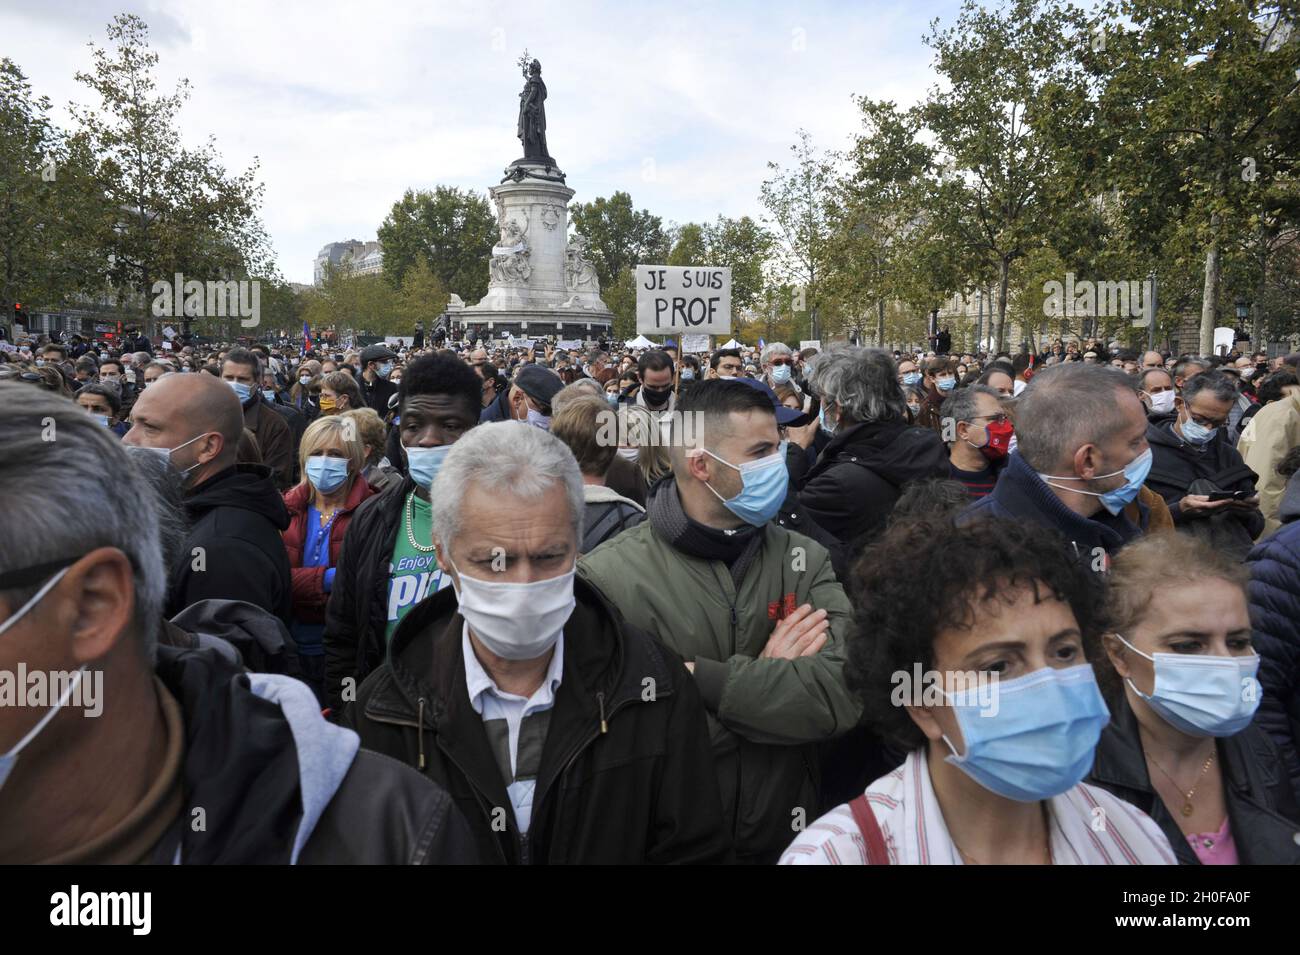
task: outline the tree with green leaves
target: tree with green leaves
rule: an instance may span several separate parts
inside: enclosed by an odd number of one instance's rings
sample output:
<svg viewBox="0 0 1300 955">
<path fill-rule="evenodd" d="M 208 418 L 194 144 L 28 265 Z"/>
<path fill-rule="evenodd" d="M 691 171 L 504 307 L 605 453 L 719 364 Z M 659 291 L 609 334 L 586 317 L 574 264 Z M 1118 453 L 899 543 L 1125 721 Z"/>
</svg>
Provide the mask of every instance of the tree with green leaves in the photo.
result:
<svg viewBox="0 0 1300 955">
<path fill-rule="evenodd" d="M 0 322 L 9 320 L 14 302 L 21 302 L 28 308 L 58 308 L 82 296 L 103 292 L 109 263 L 101 241 L 112 225 L 112 211 L 94 178 L 94 158 L 84 137 L 69 137 L 50 122 L 48 97 L 33 98 L 31 87 L 21 69 L 9 59 L 0 59 Z"/>
<path fill-rule="evenodd" d="M 90 72 L 78 72 L 75 77 L 100 98 L 98 107 L 72 106 L 73 113 L 96 156 L 98 185 L 117 214 L 103 243 L 113 256 L 109 276 L 121 295 L 136 304 L 148 326 L 153 283 L 158 280 L 172 281 L 176 273 L 204 282 L 272 272 L 268 241 L 258 216 L 264 186 L 257 181 L 257 163 L 237 176 L 227 173 L 211 137 L 197 150 L 184 146 L 175 119 L 189 93 L 186 79 L 170 94 L 159 94 L 153 73 L 160 58 L 149 46 L 147 24 L 137 16 L 125 14 L 115 17 L 106 31 L 112 49 L 91 45 L 93 65 Z"/>
<path fill-rule="evenodd" d="M 631 340 L 636 334 L 636 288 L 634 268 L 624 267 L 615 280 L 608 285 L 602 284 L 601 297 L 614 316 L 611 325 L 612 335 L 620 341 Z"/>
<path fill-rule="evenodd" d="M 924 176 L 931 158 L 929 149 L 919 141 L 916 114 L 898 110 L 894 102 L 870 100 L 864 96 L 857 101 L 862 114 L 863 127 L 847 157 L 845 174 L 836 182 L 828 213 L 831 227 L 828 246 L 827 295 L 846 315 L 845 321 L 862 340 L 869 315 L 874 312 L 875 342 L 880 346 L 885 345 L 887 304 L 891 299 L 932 297 L 931 275 L 925 276 L 927 287 L 917 296 L 914 282 L 909 288 L 902 258 L 904 242 L 920 215 Z"/>
<path fill-rule="evenodd" d="M 823 295 L 822 287 L 829 267 L 832 225 L 829 208 L 838 178 L 834 158 L 817 152 L 807 131 L 798 130 L 798 143 L 790 146 L 794 164 L 788 169 L 773 161 L 767 164 L 773 176 L 760 185 L 760 199 L 768 214 L 766 224 L 772 227 L 777 237 L 772 269 L 777 282 L 791 286 L 795 311 L 808 314 L 809 338 L 820 338 L 819 311 Z"/>
<path fill-rule="evenodd" d="M 670 244 L 661 219 L 644 209 L 636 210 L 628 193 L 620 191 L 607 198 L 599 197 L 588 203 L 575 204 L 570 209 L 570 219 L 576 232 L 587 238 L 605 302 L 604 289 L 616 282 L 624 269 L 630 268 L 634 271 L 638 264 L 664 264 L 670 250 Z"/>
<path fill-rule="evenodd" d="M 1093 28 L 1100 42 L 1092 68 L 1104 81 L 1100 110 L 1113 145 L 1107 171 L 1135 214 L 1157 219 L 1156 235 L 1172 229 L 1193 235 L 1202 263 L 1200 351 L 1210 354 L 1221 305 L 1221 286 L 1225 258 L 1266 230 L 1274 189 L 1292 179 L 1300 151 L 1300 44 L 1296 43 L 1297 10 L 1293 3 L 1255 0 L 1220 0 L 1214 3 L 1170 4 L 1164 0 L 1110 0 Z"/>
<path fill-rule="evenodd" d="M 1064 158 L 1089 132 L 1078 111 L 1056 108 L 1061 101 L 1073 105 L 1087 86 L 1087 77 L 1077 52 L 1089 35 L 1082 12 L 1057 0 L 1009 0 L 992 11 L 965 0 L 955 23 L 943 30 L 935 21 L 925 42 L 935 51 L 935 67 L 945 82 L 933 88 L 917 109 L 919 124 L 933 143 L 933 158 L 924 205 L 926 214 L 917 238 L 933 247 L 949 249 L 957 272 L 975 279 L 991 271 L 996 272 L 998 297 L 994 321 L 995 349 L 1003 350 L 1012 265 L 1034 246 L 1067 230 L 1080 205 L 1069 178 L 1059 172 Z"/>
<path fill-rule="evenodd" d="M 672 246 L 665 263 L 670 266 L 717 265 L 709 260 L 709 249 L 704 226 L 694 223 L 687 223 L 674 231 Z"/>
<path fill-rule="evenodd" d="M 489 277 L 488 259 L 498 236 L 496 218 L 486 197 L 472 191 L 440 185 L 433 190 L 409 190 L 396 202 L 378 230 L 378 237 L 384 252 L 384 275 L 393 289 L 402 289 L 408 273 L 423 261 L 446 289 L 459 295 L 468 302 L 474 302 L 486 296 Z"/>
<path fill-rule="evenodd" d="M 674 231 L 672 247 L 664 264 L 672 266 L 688 266 L 697 265 L 718 268 L 730 268 L 732 277 L 731 303 L 734 315 L 752 308 L 764 291 L 766 269 L 772 253 L 774 238 L 770 232 L 747 215 L 736 220 L 720 215 L 714 223 L 687 223 Z"/>
<path fill-rule="evenodd" d="M 439 316 L 445 311 L 449 300 L 449 291 L 443 281 L 432 269 L 426 261 L 421 260 L 414 268 L 408 270 L 401 287 L 397 304 L 397 313 L 405 330 L 388 334 L 408 335 L 412 333 L 417 322 L 421 322 L 428 329 L 432 329 Z"/>
</svg>

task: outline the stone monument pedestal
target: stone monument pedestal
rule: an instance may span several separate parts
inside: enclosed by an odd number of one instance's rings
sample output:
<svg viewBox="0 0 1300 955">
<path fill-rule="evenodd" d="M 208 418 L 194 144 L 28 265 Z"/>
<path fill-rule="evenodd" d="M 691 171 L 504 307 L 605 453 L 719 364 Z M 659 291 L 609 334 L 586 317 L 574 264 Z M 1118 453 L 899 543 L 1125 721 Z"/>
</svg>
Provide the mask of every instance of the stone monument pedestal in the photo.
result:
<svg viewBox="0 0 1300 955">
<path fill-rule="evenodd" d="M 489 289 L 483 300 L 458 312 L 455 319 L 467 329 L 476 326 L 483 337 L 501 338 L 501 330 L 520 337 L 596 338 L 608 333 L 613 316 L 601 299 L 595 269 L 586 253 L 586 241 L 580 236 L 568 237 L 567 205 L 575 193 L 565 185 L 563 174 L 552 163 L 522 160 L 512 164 L 504 181 L 488 190 L 496 208 L 500 239 L 491 252 Z"/>
</svg>

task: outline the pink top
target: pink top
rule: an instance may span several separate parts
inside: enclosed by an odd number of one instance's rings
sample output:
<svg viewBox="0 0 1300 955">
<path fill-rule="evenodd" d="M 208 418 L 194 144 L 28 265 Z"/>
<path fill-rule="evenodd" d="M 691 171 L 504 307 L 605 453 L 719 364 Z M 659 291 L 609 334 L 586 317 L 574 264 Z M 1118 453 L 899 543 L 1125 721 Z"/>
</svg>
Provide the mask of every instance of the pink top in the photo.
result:
<svg viewBox="0 0 1300 955">
<path fill-rule="evenodd" d="M 1228 818 L 1226 816 L 1218 832 L 1191 834 L 1185 837 L 1201 863 L 1205 865 L 1238 865 L 1239 861 Z"/>
</svg>

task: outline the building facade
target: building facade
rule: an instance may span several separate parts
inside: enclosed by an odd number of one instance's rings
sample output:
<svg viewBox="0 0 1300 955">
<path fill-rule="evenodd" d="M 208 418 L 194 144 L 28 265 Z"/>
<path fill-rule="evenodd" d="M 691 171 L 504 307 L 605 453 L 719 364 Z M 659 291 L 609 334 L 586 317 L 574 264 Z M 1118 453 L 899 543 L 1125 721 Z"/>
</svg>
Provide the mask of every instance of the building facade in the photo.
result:
<svg viewBox="0 0 1300 955">
<path fill-rule="evenodd" d="M 314 285 L 322 285 L 327 265 L 336 268 L 347 265 L 354 275 L 378 274 L 382 271 L 383 261 L 382 245 L 377 241 L 346 240 L 327 244 L 318 254 L 314 262 Z"/>
</svg>

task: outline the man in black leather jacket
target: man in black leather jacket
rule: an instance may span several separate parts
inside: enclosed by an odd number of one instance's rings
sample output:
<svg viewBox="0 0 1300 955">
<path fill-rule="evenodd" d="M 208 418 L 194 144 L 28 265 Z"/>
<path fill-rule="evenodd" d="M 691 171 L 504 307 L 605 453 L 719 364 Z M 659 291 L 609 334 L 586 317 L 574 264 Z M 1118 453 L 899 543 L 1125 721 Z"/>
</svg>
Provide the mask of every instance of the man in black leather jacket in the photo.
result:
<svg viewBox="0 0 1300 955">
<path fill-rule="evenodd" d="M 479 861 L 465 822 L 445 790 L 391 759 L 360 750 L 357 734 L 326 722 L 307 685 L 285 675 L 248 673 L 216 637 L 196 649 L 159 643 L 166 583 L 159 539 L 158 500 L 134 474 L 128 451 L 112 434 L 68 400 L 24 385 L 0 384 L 0 428 L 12 453 L 0 458 L 0 492 L 18 512 L 28 512 L 30 494 L 38 494 L 51 531 L 22 541 L 0 520 L 0 569 L 0 674 L 21 674 L 22 697 L 0 707 L 0 829 L 0 863 L 423 863 Z M 42 439 L 53 427 L 58 441 Z"/>
</svg>

